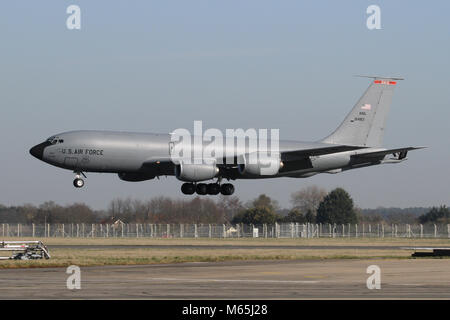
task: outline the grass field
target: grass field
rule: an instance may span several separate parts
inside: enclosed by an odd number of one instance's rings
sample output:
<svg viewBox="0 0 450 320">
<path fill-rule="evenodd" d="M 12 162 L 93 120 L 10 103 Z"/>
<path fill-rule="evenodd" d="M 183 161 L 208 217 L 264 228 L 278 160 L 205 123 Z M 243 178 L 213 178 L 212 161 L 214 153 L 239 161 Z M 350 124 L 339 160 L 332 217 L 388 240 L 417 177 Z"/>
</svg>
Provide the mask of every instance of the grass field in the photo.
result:
<svg viewBox="0 0 450 320">
<path fill-rule="evenodd" d="M 167 263 L 194 262 L 208 262 L 234 260 L 259 260 L 263 259 L 276 260 L 317 259 L 345 259 L 378 258 L 405 259 L 410 258 L 412 250 L 399 249 L 396 247 L 450 246 L 450 240 L 442 239 L 368 238 L 345 238 L 295 239 L 254 239 L 250 238 L 240 239 L 164 239 L 142 238 L 40 238 L 49 248 L 52 258 L 48 260 L 23 261 L 19 260 L 6 260 L 0 261 L 0 268 L 55 267 L 65 267 L 71 265 L 85 266 L 104 265 L 125 265 Z M 82 248 L 51 248 L 56 245 L 87 246 Z M 330 248 L 320 249 L 302 248 L 309 246 L 330 246 Z M 239 246 L 239 248 L 226 247 L 222 248 L 210 248 L 205 246 Z M 372 246 L 392 247 L 392 249 L 366 248 Z M 148 245 L 169 246 L 156 248 L 140 247 Z M 340 246 L 354 246 L 357 248 L 347 249 L 339 249 Z M 110 248 L 111 245 L 119 245 L 128 247 Z M 257 246 L 270 246 L 270 248 L 257 248 Z M 17 240 L 17 238 L 1 239 L 2 240 Z M 279 248 L 285 246 L 296 248 Z M 175 245 L 182 247 L 171 248 Z M 88 247 L 95 244 L 95 248 Z"/>
</svg>

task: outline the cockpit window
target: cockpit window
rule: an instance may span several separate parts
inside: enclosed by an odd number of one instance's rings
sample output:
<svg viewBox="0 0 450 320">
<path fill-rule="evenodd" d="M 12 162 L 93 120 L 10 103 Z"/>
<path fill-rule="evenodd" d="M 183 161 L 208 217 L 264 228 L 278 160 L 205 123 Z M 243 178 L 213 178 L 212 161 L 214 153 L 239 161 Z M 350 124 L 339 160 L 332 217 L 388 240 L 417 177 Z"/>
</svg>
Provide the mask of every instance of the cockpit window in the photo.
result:
<svg viewBox="0 0 450 320">
<path fill-rule="evenodd" d="M 58 137 L 51 137 L 47 139 L 47 141 L 54 145 L 55 144 L 59 143 L 63 143 L 65 141 L 62 139 L 58 139 Z"/>
</svg>

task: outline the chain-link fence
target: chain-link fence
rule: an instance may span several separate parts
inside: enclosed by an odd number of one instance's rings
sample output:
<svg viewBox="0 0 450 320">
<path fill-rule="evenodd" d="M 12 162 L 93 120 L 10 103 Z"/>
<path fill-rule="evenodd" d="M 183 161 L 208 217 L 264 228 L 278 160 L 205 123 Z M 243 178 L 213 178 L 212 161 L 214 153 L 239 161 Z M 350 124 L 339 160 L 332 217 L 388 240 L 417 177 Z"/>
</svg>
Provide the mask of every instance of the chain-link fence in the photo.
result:
<svg viewBox="0 0 450 320">
<path fill-rule="evenodd" d="M 140 223 L 90 224 L 33 224 L 29 225 L 19 224 L 10 224 L 2 223 L 0 227 L 0 236 L 5 237 L 59 237 L 82 238 L 175 238 L 297 238 L 317 238 L 321 237 L 336 238 L 382 238 L 386 237 L 397 238 L 450 238 L 450 224 L 428 224 L 422 225 L 400 224 L 314 224 L 308 223 L 304 224 L 294 223 L 251 225 L 239 224 L 235 225 L 215 224 L 148 224 Z"/>
</svg>

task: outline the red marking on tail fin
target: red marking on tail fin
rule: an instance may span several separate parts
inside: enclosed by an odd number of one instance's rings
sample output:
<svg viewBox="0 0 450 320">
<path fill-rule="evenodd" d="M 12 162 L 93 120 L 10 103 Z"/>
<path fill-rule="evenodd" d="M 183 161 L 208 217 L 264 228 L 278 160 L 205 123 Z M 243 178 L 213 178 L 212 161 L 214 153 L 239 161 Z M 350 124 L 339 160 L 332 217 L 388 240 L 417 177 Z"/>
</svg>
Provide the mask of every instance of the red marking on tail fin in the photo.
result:
<svg viewBox="0 0 450 320">
<path fill-rule="evenodd" d="M 392 81 L 380 80 L 374 80 L 374 83 L 377 84 L 393 85 L 396 85 L 396 81 Z"/>
</svg>

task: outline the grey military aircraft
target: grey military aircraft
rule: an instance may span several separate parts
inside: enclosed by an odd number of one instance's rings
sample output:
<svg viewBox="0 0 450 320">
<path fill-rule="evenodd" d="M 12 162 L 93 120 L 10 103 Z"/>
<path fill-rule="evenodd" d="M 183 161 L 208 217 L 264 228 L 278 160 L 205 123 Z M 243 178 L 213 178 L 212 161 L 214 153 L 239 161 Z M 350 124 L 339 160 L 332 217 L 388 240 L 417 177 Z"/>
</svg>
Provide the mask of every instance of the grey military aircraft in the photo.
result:
<svg viewBox="0 0 450 320">
<path fill-rule="evenodd" d="M 392 149 L 383 148 L 382 143 L 386 120 L 395 86 L 401 78 L 369 77 L 371 82 L 368 88 L 337 129 L 325 138 L 315 142 L 279 141 L 279 151 L 275 169 L 268 173 L 262 174 L 262 162 L 248 163 L 249 155 L 263 150 L 248 147 L 225 150 L 223 156 L 234 161 L 220 161 L 204 163 L 185 163 L 181 161 L 175 161 L 171 155 L 173 144 L 170 134 L 160 134 L 102 131 L 71 131 L 54 135 L 30 149 L 30 153 L 40 160 L 57 167 L 72 170 L 76 175 L 73 185 L 77 188 L 84 187 L 85 172 L 99 172 L 116 173 L 123 181 L 145 181 L 161 176 L 174 176 L 184 182 L 180 188 L 183 194 L 215 195 L 219 194 L 230 195 L 234 193 L 234 186 L 230 183 L 222 183 L 222 180 L 274 178 L 279 177 L 306 178 L 319 173 L 337 173 L 352 169 L 388 163 L 399 163 L 406 160 L 408 151 L 423 147 L 404 147 Z M 216 179 L 212 184 L 203 182 Z"/>
</svg>

